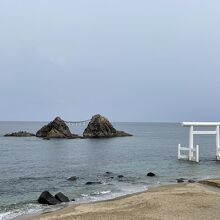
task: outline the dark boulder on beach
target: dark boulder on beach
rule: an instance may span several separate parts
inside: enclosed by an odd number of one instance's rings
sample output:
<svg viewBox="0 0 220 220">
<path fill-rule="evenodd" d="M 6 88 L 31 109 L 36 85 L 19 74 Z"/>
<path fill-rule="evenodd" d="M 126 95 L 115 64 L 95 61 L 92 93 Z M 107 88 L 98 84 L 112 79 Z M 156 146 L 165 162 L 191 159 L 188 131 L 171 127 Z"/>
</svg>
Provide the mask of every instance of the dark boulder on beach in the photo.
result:
<svg viewBox="0 0 220 220">
<path fill-rule="evenodd" d="M 38 201 L 40 204 L 55 205 L 60 203 L 60 202 L 59 200 L 55 198 L 52 194 L 47 191 L 44 191 L 44 193 L 43 191 L 38 199 Z"/>
<path fill-rule="evenodd" d="M 53 138 L 66 138 L 70 139 L 75 138 L 80 138 L 80 136 L 71 133 L 69 128 L 66 124 L 60 117 L 56 117 L 53 121 L 48 124 L 44 126 L 38 131 L 37 130 L 36 136 L 48 139 Z"/>
<path fill-rule="evenodd" d="M 151 172 L 150 172 L 146 174 L 148 175 L 146 176 L 151 177 L 155 177 L 157 175 Z"/>
<path fill-rule="evenodd" d="M 196 181 L 192 179 L 190 179 L 189 178 L 188 183 L 196 183 Z"/>
<path fill-rule="evenodd" d="M 186 178 L 178 178 L 177 181 L 177 183 L 183 183 L 185 179 Z"/>
<path fill-rule="evenodd" d="M 86 138 L 102 138 L 115 137 L 119 137 L 132 136 L 131 134 L 125 133 L 126 132 L 116 130 L 113 126 L 109 121 L 108 119 L 98 114 L 93 116 L 87 127 L 84 131 L 83 136 Z"/>
<path fill-rule="evenodd" d="M 70 201 L 68 197 L 66 196 L 61 192 L 60 192 L 56 194 L 55 197 L 55 198 L 61 202 L 69 202 Z"/>
<path fill-rule="evenodd" d="M 30 137 L 35 136 L 35 134 L 24 131 L 17 131 L 19 132 L 14 132 L 3 135 L 6 137 Z"/>
</svg>

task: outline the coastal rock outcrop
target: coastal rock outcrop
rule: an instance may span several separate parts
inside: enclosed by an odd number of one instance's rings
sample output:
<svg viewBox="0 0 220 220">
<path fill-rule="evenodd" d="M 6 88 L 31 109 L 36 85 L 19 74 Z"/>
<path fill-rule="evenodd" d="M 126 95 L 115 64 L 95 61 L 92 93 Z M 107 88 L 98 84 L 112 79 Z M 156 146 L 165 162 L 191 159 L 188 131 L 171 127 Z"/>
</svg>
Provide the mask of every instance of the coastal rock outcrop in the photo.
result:
<svg viewBox="0 0 220 220">
<path fill-rule="evenodd" d="M 24 131 L 17 131 L 19 132 L 14 132 L 3 135 L 6 137 L 28 137 L 35 136 L 35 134 Z"/>
<path fill-rule="evenodd" d="M 44 126 L 38 131 L 37 131 L 36 135 L 37 137 L 48 138 L 66 138 L 70 139 L 75 138 L 80 138 L 80 136 L 71 133 L 69 128 L 66 124 L 60 117 L 56 117 L 53 121 L 48 124 Z"/>
<path fill-rule="evenodd" d="M 116 130 L 113 126 L 109 121 L 108 119 L 98 114 L 93 116 L 87 127 L 84 131 L 83 136 L 86 138 L 98 138 L 115 137 L 119 137 L 132 136 L 131 134 L 125 133 L 126 132 Z"/>
<path fill-rule="evenodd" d="M 199 181 L 199 183 L 211 186 L 220 188 L 220 179 L 216 178 L 217 179 L 208 179 Z"/>
<path fill-rule="evenodd" d="M 40 204 L 55 205 L 60 203 L 60 202 L 59 200 L 55 198 L 52 194 L 47 191 L 44 191 L 44 193 L 43 191 L 38 199 L 38 201 Z"/>
</svg>

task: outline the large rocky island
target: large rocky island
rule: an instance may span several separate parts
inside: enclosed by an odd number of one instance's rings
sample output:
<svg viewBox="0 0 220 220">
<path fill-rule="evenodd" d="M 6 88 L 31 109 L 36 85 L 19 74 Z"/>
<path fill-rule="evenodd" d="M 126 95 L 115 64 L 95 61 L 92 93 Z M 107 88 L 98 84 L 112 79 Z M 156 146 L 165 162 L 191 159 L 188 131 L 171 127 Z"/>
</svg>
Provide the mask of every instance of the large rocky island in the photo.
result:
<svg viewBox="0 0 220 220">
<path fill-rule="evenodd" d="M 41 128 L 41 129 L 37 131 L 36 135 L 37 137 L 48 138 L 68 138 L 66 139 L 80 138 L 80 136 L 75 134 L 73 134 L 71 133 L 69 128 L 66 124 L 60 117 L 56 117 L 53 121 L 46 125 Z"/>
<path fill-rule="evenodd" d="M 86 129 L 84 130 L 83 137 L 88 138 L 103 138 L 116 137 L 120 137 L 133 136 L 123 131 L 119 131 L 115 129 L 108 119 L 104 117 L 99 114 L 93 116 Z"/>
</svg>

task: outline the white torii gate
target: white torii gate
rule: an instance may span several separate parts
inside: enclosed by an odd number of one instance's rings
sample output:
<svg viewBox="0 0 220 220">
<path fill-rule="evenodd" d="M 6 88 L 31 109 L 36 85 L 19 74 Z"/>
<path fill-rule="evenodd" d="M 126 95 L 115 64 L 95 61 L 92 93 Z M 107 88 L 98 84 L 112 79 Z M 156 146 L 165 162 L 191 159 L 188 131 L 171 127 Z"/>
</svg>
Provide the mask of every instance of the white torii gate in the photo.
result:
<svg viewBox="0 0 220 220">
<path fill-rule="evenodd" d="M 219 140 L 220 135 L 219 132 L 220 122 L 184 122 L 183 121 L 182 126 L 186 126 L 189 127 L 189 148 L 181 147 L 180 143 L 178 146 L 178 159 L 187 159 L 191 161 L 199 162 L 199 145 L 196 145 L 195 149 L 194 146 L 194 135 L 216 135 L 216 159 L 219 160 L 220 160 L 220 138 Z M 194 130 L 194 127 L 215 127 L 215 130 L 204 131 L 200 130 Z M 181 151 L 188 151 L 188 155 L 181 155 Z"/>
</svg>

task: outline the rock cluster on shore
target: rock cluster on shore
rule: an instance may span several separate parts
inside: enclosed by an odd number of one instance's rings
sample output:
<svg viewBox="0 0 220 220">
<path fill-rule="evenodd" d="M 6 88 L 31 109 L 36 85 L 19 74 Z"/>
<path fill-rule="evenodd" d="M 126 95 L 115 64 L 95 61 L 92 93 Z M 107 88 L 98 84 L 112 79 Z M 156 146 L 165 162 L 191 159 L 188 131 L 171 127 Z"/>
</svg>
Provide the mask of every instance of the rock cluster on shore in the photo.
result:
<svg viewBox="0 0 220 220">
<path fill-rule="evenodd" d="M 69 198 L 62 193 L 61 192 L 57 193 L 54 197 L 50 192 L 46 191 L 43 191 L 45 192 L 42 192 L 38 199 L 38 202 L 41 204 L 51 205 L 55 205 L 63 202 L 68 202 L 70 201 Z"/>
<path fill-rule="evenodd" d="M 80 136 L 71 133 L 69 128 L 66 124 L 60 117 L 56 117 L 53 121 L 48 124 L 44 126 L 39 130 L 37 131 L 36 135 L 37 137 L 48 138 L 66 138 L 71 139 L 76 138 L 80 138 Z"/>
<path fill-rule="evenodd" d="M 35 134 L 24 131 L 17 131 L 19 132 L 14 132 L 3 135 L 6 137 L 28 137 L 35 136 Z"/>
<path fill-rule="evenodd" d="M 125 133 L 126 132 L 116 130 L 113 126 L 109 121 L 108 119 L 98 114 L 96 115 L 94 115 L 88 125 L 83 134 L 83 137 L 88 138 L 98 138 L 115 137 L 119 137 L 132 136 L 131 134 Z"/>
</svg>

